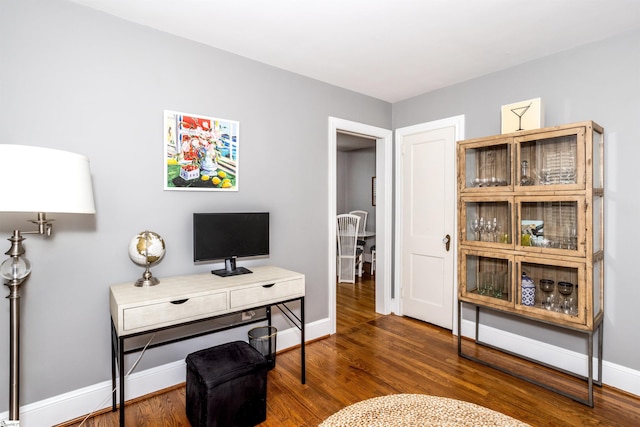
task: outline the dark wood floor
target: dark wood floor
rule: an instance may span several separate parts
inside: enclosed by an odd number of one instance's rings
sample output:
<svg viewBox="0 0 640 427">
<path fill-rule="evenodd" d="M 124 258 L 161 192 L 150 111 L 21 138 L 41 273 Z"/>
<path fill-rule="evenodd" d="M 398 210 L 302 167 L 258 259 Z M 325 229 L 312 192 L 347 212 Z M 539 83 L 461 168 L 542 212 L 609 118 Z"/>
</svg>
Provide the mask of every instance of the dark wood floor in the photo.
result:
<svg viewBox="0 0 640 427">
<path fill-rule="evenodd" d="M 356 285 L 337 284 L 338 334 L 307 344 L 307 384 L 301 385 L 299 379 L 299 352 L 295 349 L 277 355 L 277 365 L 268 376 L 268 416 L 262 427 L 303 426 L 316 426 L 326 417 L 351 404 L 368 398 L 395 393 L 421 393 L 458 399 L 481 405 L 506 414 L 535 426 L 640 426 L 640 399 L 608 387 L 595 387 L 595 408 L 590 408 L 572 400 L 477 363 L 457 357 L 457 340 L 449 331 L 411 319 L 393 315 L 383 316 L 374 314 L 374 282 L 367 273 Z M 185 411 L 185 387 L 179 386 L 127 404 L 127 426 L 189 426 Z M 477 349 L 470 343 L 465 343 L 465 351 L 487 357 L 545 381 L 552 381 L 564 388 L 578 392 L 584 389 L 583 384 L 547 371 L 537 365 L 518 362 L 489 350 Z M 87 419 L 85 427 L 110 427 L 118 425 L 117 413 L 109 412 Z M 77 421 L 62 425 L 78 427 Z"/>
</svg>

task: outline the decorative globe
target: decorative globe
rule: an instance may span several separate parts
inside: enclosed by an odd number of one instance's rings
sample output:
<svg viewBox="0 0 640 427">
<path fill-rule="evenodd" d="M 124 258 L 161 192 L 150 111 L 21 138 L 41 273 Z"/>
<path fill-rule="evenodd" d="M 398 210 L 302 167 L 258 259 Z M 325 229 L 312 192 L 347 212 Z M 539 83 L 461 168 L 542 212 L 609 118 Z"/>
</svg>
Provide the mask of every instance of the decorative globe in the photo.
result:
<svg viewBox="0 0 640 427">
<path fill-rule="evenodd" d="M 149 231 L 143 231 L 135 236 L 130 242 L 128 251 L 130 259 L 136 264 L 145 267 L 146 269 L 141 278 L 136 281 L 136 286 L 151 286 L 159 283 L 158 279 L 152 276 L 149 267 L 162 259 L 165 253 L 165 242 L 159 234 Z"/>
</svg>

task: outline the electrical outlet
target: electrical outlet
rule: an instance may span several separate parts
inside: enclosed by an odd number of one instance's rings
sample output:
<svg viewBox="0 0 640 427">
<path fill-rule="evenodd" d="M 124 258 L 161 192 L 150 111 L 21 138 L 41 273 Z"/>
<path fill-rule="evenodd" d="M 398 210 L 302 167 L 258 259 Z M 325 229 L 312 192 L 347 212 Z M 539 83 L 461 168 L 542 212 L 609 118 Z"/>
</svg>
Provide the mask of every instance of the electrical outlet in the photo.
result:
<svg viewBox="0 0 640 427">
<path fill-rule="evenodd" d="M 242 318 L 241 316 L 242 321 L 250 320 L 255 316 L 255 312 L 253 311 L 244 311 L 246 312 L 242 312 Z"/>
</svg>

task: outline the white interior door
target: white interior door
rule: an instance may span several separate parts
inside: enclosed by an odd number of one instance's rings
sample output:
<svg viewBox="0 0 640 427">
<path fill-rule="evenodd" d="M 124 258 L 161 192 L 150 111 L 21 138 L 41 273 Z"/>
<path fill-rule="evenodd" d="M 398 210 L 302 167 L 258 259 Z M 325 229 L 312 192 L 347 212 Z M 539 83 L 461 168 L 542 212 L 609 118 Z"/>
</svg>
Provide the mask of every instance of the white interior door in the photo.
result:
<svg viewBox="0 0 640 427">
<path fill-rule="evenodd" d="M 398 206 L 401 212 L 399 218 L 400 247 L 399 274 L 401 309 L 403 315 L 410 316 L 449 329 L 453 329 L 454 310 L 455 244 L 455 148 L 460 131 L 456 123 L 445 120 L 396 130 L 400 186 Z M 450 243 L 447 248 L 447 237 Z"/>
</svg>

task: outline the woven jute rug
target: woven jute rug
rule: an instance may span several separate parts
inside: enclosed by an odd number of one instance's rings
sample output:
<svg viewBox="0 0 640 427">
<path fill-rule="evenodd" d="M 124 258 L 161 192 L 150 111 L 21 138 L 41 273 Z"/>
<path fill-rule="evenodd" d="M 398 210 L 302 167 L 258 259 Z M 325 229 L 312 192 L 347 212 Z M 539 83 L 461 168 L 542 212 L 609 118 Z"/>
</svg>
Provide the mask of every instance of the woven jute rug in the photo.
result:
<svg viewBox="0 0 640 427">
<path fill-rule="evenodd" d="M 473 427 L 490 426 L 494 427 L 530 426 L 511 417 L 475 404 L 448 398 L 417 394 L 396 394 L 365 400 L 349 406 L 334 414 L 321 423 L 319 427 L 393 427 L 442 426 L 450 427 L 465 426 Z"/>
</svg>

